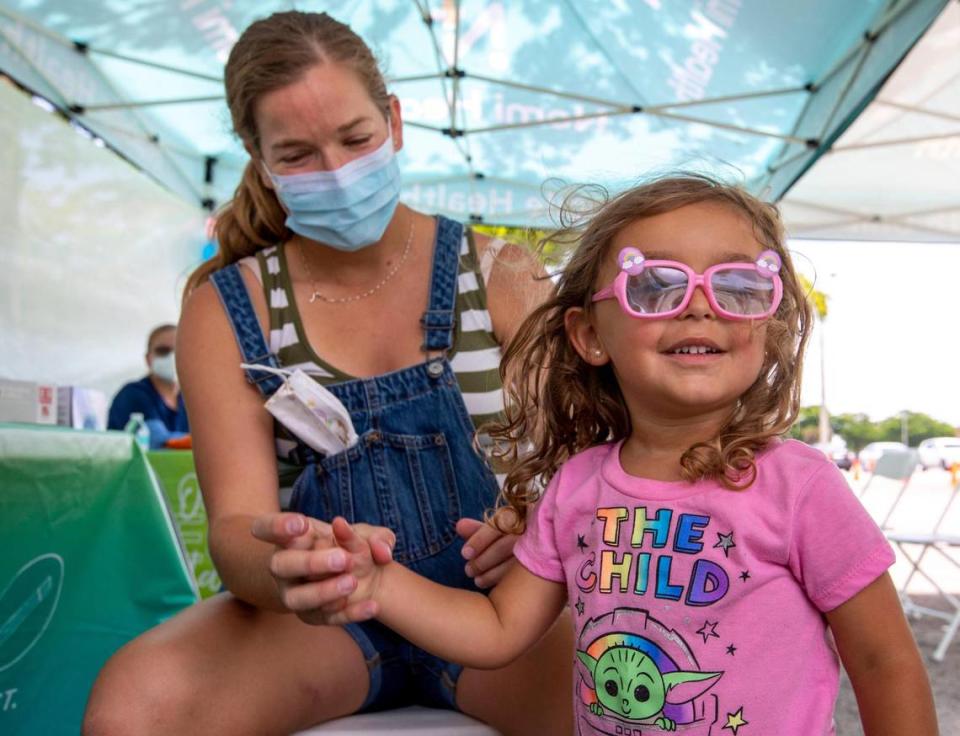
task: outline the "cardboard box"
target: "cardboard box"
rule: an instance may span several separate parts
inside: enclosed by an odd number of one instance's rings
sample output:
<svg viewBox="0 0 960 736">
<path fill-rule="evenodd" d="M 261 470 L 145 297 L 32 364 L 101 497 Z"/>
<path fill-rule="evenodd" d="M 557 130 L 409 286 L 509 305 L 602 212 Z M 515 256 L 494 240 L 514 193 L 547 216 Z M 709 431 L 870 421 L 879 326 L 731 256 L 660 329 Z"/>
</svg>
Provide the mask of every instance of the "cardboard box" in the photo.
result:
<svg viewBox="0 0 960 736">
<path fill-rule="evenodd" d="M 102 430 L 106 429 L 108 409 L 108 403 L 106 395 L 97 390 L 76 386 L 58 386 L 57 391 L 57 424 L 78 429 Z"/>
<path fill-rule="evenodd" d="M 0 422 L 21 422 L 47 424 L 57 424 L 57 389 L 54 385 L 0 378 Z"/>
</svg>

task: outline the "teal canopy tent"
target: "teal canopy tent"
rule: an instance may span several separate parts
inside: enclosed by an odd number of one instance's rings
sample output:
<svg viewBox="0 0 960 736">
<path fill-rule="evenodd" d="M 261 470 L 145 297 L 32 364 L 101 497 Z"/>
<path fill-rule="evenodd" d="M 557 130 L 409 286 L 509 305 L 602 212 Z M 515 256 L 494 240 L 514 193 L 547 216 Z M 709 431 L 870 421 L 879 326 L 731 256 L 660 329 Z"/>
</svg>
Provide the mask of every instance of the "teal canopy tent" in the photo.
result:
<svg viewBox="0 0 960 736">
<path fill-rule="evenodd" d="M 755 193 L 778 200 L 858 116 L 893 70 L 944 7 L 946 0 L 775 0 L 751 4 L 736 0 L 526 0 L 522 2 L 467 0 L 365 0 L 294 3 L 264 0 L 0 0 L 0 70 L 22 87 L 39 96 L 182 198 L 211 209 L 230 198 L 247 156 L 231 134 L 222 89 L 222 66 L 235 39 L 250 22 L 279 9 L 324 10 L 351 24 L 376 50 L 403 105 L 406 137 L 402 159 L 406 201 L 425 210 L 477 221 L 517 225 L 544 224 L 550 216 L 544 202 L 558 183 L 599 182 L 615 190 L 647 172 L 679 167 L 710 171 L 745 181 Z"/>
<path fill-rule="evenodd" d="M 951 2 L 887 81 L 874 99 L 822 158 L 797 183 L 780 204 L 794 236 L 799 238 L 949 242 L 960 243 L 960 2 Z"/>
</svg>

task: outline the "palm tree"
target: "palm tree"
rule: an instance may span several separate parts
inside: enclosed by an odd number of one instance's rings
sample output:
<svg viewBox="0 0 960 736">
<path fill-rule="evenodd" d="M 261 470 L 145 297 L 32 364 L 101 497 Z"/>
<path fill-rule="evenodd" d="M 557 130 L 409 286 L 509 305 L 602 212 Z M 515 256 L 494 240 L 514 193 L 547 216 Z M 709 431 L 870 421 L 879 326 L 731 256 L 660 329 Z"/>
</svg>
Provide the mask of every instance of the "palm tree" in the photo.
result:
<svg viewBox="0 0 960 736">
<path fill-rule="evenodd" d="M 820 323 L 820 360 L 821 382 L 821 398 L 819 418 L 819 431 L 818 441 L 822 443 L 829 442 L 831 434 L 829 415 L 826 404 L 825 385 L 825 360 L 824 345 L 825 322 L 828 312 L 828 298 L 827 294 L 814 288 L 813 284 L 802 275 L 798 275 L 801 284 L 805 290 L 809 301 Z"/>
</svg>

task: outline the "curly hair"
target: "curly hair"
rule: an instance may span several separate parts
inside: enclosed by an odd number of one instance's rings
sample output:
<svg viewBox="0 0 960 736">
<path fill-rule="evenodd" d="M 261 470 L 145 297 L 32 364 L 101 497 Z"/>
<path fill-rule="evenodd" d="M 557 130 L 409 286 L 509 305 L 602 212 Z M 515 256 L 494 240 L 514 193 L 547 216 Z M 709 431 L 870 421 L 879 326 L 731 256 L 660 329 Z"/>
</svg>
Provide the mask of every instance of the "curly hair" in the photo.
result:
<svg viewBox="0 0 960 736">
<path fill-rule="evenodd" d="M 774 316 L 768 317 L 764 361 L 758 377 L 739 400 L 713 440 L 694 444 L 681 455 L 681 477 L 691 482 L 712 477 L 731 490 L 747 488 L 756 477 L 755 454 L 773 438 L 784 433 L 795 420 L 799 406 L 802 360 L 812 317 L 810 304 L 785 247 L 785 232 L 777 208 L 754 197 L 742 188 L 701 174 L 675 174 L 651 180 L 604 201 L 590 218 L 582 215 L 571 221 L 575 200 L 569 196 L 561 208 L 563 228 L 550 236 L 550 241 L 577 245 L 559 277 L 554 295 L 528 316 L 507 348 L 500 369 L 507 400 L 504 419 L 485 428 L 493 442 L 494 461 L 509 468 L 496 508 L 511 507 L 517 514 L 495 516 L 515 520 L 511 532 L 524 529 L 527 510 L 562 463 L 585 448 L 629 437 L 632 425 L 625 401 L 610 365 L 592 366 L 583 360 L 568 341 L 563 315 L 574 306 L 590 311 L 599 273 L 614 236 L 629 223 L 699 203 L 719 203 L 747 219 L 764 248 L 776 251 L 782 259 L 783 298 Z"/>
</svg>

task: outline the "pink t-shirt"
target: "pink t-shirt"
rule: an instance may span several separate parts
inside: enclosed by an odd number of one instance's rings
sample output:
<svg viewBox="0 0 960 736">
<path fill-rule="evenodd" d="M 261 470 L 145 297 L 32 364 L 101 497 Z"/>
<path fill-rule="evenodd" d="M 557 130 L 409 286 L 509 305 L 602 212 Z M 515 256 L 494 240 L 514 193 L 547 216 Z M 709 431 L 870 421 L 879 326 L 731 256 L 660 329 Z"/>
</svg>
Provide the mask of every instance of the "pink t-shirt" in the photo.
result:
<svg viewBox="0 0 960 736">
<path fill-rule="evenodd" d="M 689 736 L 820 736 L 834 733 L 832 719 L 839 683 L 839 664 L 822 614 L 844 603 L 882 574 L 895 560 L 892 549 L 832 463 L 818 452 L 795 440 L 774 443 L 757 457 L 757 480 L 745 491 L 730 491 L 715 482 L 662 482 L 627 475 L 619 460 L 620 443 L 589 448 L 563 465 L 532 512 L 527 530 L 514 551 L 519 561 L 535 575 L 566 584 L 576 633 L 575 706 L 579 734 L 653 734 L 668 732 Z"/>
</svg>

